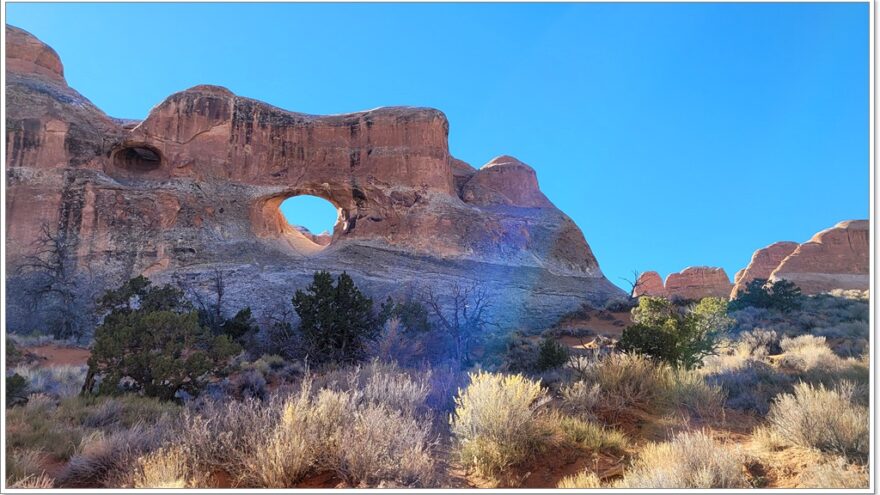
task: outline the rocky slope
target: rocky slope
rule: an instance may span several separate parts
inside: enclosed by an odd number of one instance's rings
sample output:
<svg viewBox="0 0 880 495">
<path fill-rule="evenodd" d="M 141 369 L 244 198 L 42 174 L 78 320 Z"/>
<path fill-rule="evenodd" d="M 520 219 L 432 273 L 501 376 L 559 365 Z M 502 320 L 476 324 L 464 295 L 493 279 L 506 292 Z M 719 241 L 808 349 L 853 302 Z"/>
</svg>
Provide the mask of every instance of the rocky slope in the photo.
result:
<svg viewBox="0 0 880 495">
<path fill-rule="evenodd" d="M 113 284 L 142 272 L 159 281 L 175 281 L 206 290 L 215 271 L 224 273 L 228 309 L 250 304 L 258 315 L 288 304 L 294 290 L 306 284 L 315 270 L 347 271 L 376 297 L 432 284 L 442 292 L 453 284 L 477 283 L 491 292 L 497 321 L 508 326 L 539 327 L 585 302 L 600 304 L 623 293 L 605 278 L 580 229 L 539 191 L 535 170 L 514 158 L 502 155 L 478 169 L 452 157 L 448 148 L 448 121 L 441 111 L 425 108 L 394 107 L 334 116 L 307 115 L 286 111 L 215 86 L 200 85 L 172 95 L 154 107 L 143 122 L 112 119 L 67 85 L 58 54 L 25 31 L 7 25 L 7 269 L 11 272 L 29 258 L 44 226 L 64 238 L 66 249 L 80 269 Z M 329 242 L 319 241 L 284 222 L 278 206 L 287 197 L 303 194 L 319 196 L 335 205 L 340 213 Z"/>
</svg>

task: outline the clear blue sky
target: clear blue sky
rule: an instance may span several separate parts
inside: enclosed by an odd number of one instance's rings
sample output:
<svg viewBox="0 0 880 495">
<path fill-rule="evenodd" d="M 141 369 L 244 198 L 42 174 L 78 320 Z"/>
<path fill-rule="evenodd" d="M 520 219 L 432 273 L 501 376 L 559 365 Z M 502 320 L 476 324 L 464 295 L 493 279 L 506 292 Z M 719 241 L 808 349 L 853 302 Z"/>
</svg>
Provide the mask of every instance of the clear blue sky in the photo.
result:
<svg viewBox="0 0 880 495">
<path fill-rule="evenodd" d="M 127 4 L 42 4 L 7 4 L 7 22 L 30 31 L 54 47 L 61 55 L 69 83 L 114 117 L 140 118 L 169 94 L 205 82 L 291 110 L 319 114 L 341 113 L 389 105 L 431 106 L 443 110 L 450 120 L 451 153 L 477 167 L 499 154 L 512 154 L 536 169 L 543 192 L 581 227 L 608 278 L 617 283 L 633 269 L 669 272 L 699 264 L 723 266 L 731 276 L 746 264 L 755 249 L 778 240 L 803 240 L 843 219 L 867 218 L 869 207 L 869 4 Z M 301 223 L 318 232 L 333 220 L 331 212 L 321 225 L 305 218 Z"/>
</svg>

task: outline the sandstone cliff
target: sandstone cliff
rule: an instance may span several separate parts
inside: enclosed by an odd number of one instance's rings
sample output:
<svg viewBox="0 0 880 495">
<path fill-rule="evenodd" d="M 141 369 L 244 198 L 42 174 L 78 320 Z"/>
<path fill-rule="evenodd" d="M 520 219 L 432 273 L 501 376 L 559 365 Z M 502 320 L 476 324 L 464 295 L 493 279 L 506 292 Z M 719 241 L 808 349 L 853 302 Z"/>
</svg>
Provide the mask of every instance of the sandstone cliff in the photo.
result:
<svg viewBox="0 0 880 495">
<path fill-rule="evenodd" d="M 744 289 L 753 279 L 769 279 L 772 273 L 786 257 L 790 255 L 798 246 L 797 242 L 781 241 L 755 251 L 748 266 L 744 269 L 739 271 L 736 276 L 734 282 L 734 286 L 729 297 L 734 298 L 739 291 Z"/>
<path fill-rule="evenodd" d="M 66 84 L 58 54 L 25 31 L 7 25 L 7 240 L 7 268 L 11 271 L 30 255 L 44 225 L 64 236 L 67 248 L 81 270 L 99 274 L 109 285 L 143 272 L 159 281 L 182 281 L 191 286 L 208 288 L 210 275 L 221 270 L 227 283 L 228 307 L 251 305 L 257 314 L 289 302 L 293 290 L 306 284 L 315 270 L 348 271 L 365 289 L 377 296 L 428 283 L 443 288 L 455 283 L 480 283 L 493 294 L 499 323 L 537 328 L 585 302 L 600 303 L 622 292 L 605 279 L 580 229 L 539 191 L 535 170 L 514 158 L 502 155 L 478 169 L 452 157 L 448 148 L 448 121 L 441 111 L 425 108 L 392 107 L 334 116 L 314 116 L 286 111 L 215 86 L 200 85 L 172 95 L 154 107 L 142 122 L 110 118 Z M 302 194 L 319 196 L 336 205 L 340 217 L 329 239 L 318 239 L 286 224 L 278 208 L 285 198 Z"/>
<path fill-rule="evenodd" d="M 870 249 L 869 220 L 842 221 L 833 227 L 815 234 L 809 241 L 799 245 L 793 252 L 783 259 L 770 275 L 771 280 L 785 279 L 797 284 L 805 294 L 821 293 L 835 289 L 859 289 L 864 290 L 869 288 Z"/>
</svg>

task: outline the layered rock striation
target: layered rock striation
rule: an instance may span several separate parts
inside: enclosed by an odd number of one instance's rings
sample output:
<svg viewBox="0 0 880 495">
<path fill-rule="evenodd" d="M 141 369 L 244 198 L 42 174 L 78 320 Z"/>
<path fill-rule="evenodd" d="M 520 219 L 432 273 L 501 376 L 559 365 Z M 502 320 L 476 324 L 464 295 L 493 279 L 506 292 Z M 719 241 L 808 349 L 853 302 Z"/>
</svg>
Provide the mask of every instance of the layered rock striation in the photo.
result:
<svg viewBox="0 0 880 495">
<path fill-rule="evenodd" d="M 448 148 L 448 122 L 443 112 L 427 108 L 393 107 L 341 115 L 321 116 L 289 112 L 216 86 L 200 85 L 172 95 L 154 107 L 142 122 L 110 118 L 66 83 L 58 54 L 27 32 L 7 25 L 7 241 L 7 267 L 11 272 L 26 261 L 45 229 L 63 236 L 65 248 L 80 270 L 100 274 L 109 286 L 138 274 L 206 289 L 215 273 L 223 272 L 229 309 L 250 305 L 258 314 L 287 303 L 294 290 L 307 284 L 314 270 L 346 271 L 375 296 L 432 285 L 442 292 L 455 284 L 478 284 L 493 294 L 495 318 L 502 324 L 539 327 L 585 302 L 600 303 L 622 292 L 604 277 L 580 229 L 541 193 L 534 169 L 512 157 L 500 156 L 478 169 L 452 157 Z M 283 199 L 303 193 L 324 198 L 336 206 L 340 215 L 329 239 L 313 236 L 289 225 L 278 210 Z"/>
</svg>

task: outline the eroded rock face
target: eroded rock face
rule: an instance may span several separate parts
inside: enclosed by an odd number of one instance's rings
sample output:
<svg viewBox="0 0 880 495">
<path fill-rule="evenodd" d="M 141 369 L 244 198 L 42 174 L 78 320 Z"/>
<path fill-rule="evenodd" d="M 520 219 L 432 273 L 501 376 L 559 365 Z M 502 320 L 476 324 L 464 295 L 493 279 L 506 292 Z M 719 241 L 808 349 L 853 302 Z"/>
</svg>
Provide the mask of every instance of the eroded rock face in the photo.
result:
<svg viewBox="0 0 880 495">
<path fill-rule="evenodd" d="M 478 170 L 450 155 L 447 138 L 449 122 L 441 111 L 425 108 L 393 107 L 342 115 L 320 116 L 289 112 L 215 86 L 197 86 L 167 97 L 142 121 L 125 121 L 107 116 L 65 83 L 61 63 L 54 51 L 23 30 L 7 27 L 7 268 L 14 269 L 28 256 L 43 224 L 65 235 L 71 252 L 81 269 L 100 272 L 110 285 L 144 272 L 156 281 L 182 281 L 192 287 L 207 288 L 213 272 L 224 272 L 228 311 L 250 305 L 258 315 L 288 304 L 294 290 L 307 284 L 315 270 L 347 271 L 375 297 L 431 283 L 441 291 L 456 283 L 479 283 L 493 294 L 498 322 L 538 328 L 584 302 L 601 303 L 622 293 L 604 277 L 580 230 L 539 191 L 535 170 L 512 157 L 500 156 Z M 329 239 L 306 234 L 286 223 L 278 208 L 284 199 L 299 194 L 315 195 L 333 203 L 341 213 Z"/>
<path fill-rule="evenodd" d="M 869 264 L 870 252 L 868 220 L 852 220 L 839 223 L 833 227 L 817 233 L 807 242 L 799 245 L 791 254 L 784 258 L 770 275 L 771 280 L 785 279 L 797 284 L 805 294 L 814 294 L 837 289 L 860 289 L 864 290 L 869 288 Z"/>
<path fill-rule="evenodd" d="M 649 271 L 641 274 L 637 280 L 633 295 L 636 297 L 642 296 L 665 297 L 666 293 L 662 278 L 660 276 L 656 271 Z"/>
<path fill-rule="evenodd" d="M 734 286 L 729 297 L 734 298 L 739 291 L 745 288 L 748 283 L 755 279 L 769 279 L 772 273 L 786 257 L 790 255 L 798 247 L 798 243 L 789 241 L 781 241 L 755 251 L 748 266 L 744 269 L 739 271 L 735 277 Z"/>
<path fill-rule="evenodd" d="M 697 267 L 689 267 L 677 273 L 669 274 L 665 281 L 665 288 L 668 297 L 692 300 L 696 300 L 706 297 L 717 297 L 728 298 L 732 287 L 730 280 L 723 268 L 699 266 Z"/>
</svg>

